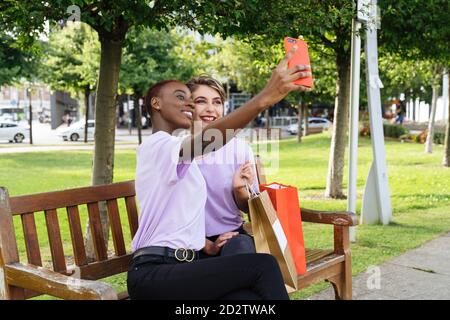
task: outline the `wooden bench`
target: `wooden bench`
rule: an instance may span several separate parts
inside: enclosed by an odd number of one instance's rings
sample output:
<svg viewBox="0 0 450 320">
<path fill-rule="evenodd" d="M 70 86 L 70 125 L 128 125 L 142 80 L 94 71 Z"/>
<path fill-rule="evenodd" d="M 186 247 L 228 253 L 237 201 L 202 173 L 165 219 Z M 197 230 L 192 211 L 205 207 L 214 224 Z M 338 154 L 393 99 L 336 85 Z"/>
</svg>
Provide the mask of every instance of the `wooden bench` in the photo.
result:
<svg viewBox="0 0 450 320">
<path fill-rule="evenodd" d="M 109 284 L 95 280 L 126 272 L 131 258 L 131 253 L 126 250 L 123 225 L 129 228 L 133 237 L 138 227 L 138 215 L 135 198 L 134 180 L 107 185 L 96 186 L 60 191 L 13 197 L 9 197 L 6 188 L 0 188 L 0 299 L 25 299 L 45 294 L 65 299 L 128 299 L 127 292 L 118 293 Z M 323 212 L 302 208 L 302 221 L 307 222 L 329 224 L 334 225 L 334 250 L 307 249 L 307 274 L 298 277 L 298 287 L 301 289 L 323 280 L 329 281 L 334 287 L 337 299 L 352 299 L 351 255 L 349 237 L 349 226 L 356 225 L 356 216 L 351 212 Z M 51 255 L 52 268 L 42 265 L 41 250 L 36 224 L 36 215 L 43 215 L 45 219 Z M 87 207 L 95 253 L 95 261 L 88 261 L 84 241 L 79 209 L 82 205 Z M 105 242 L 100 219 L 99 202 L 106 202 L 114 251 L 109 253 Z M 60 226 L 62 210 L 56 209 L 63 209 L 67 215 L 67 221 L 70 232 L 73 256 L 67 254 L 64 250 Z M 22 238 L 15 236 L 14 217 L 20 218 L 27 258 L 26 262 L 19 260 L 18 239 Z M 126 223 L 121 222 L 121 217 L 118 204 L 118 199 L 125 199 Z M 266 183 L 262 167 L 258 161 L 257 168 L 259 182 Z"/>
</svg>

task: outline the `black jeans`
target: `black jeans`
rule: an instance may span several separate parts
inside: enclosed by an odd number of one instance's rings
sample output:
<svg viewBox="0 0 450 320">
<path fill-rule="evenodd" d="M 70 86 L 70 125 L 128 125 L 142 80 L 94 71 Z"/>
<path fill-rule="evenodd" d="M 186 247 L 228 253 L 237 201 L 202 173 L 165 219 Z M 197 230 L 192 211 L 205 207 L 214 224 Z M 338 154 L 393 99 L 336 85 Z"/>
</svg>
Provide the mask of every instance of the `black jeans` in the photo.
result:
<svg viewBox="0 0 450 320">
<path fill-rule="evenodd" d="M 232 300 L 236 299 L 243 300 L 289 300 L 278 264 L 273 256 L 266 254 L 241 254 L 237 255 L 196 260 L 190 263 L 185 262 L 181 263 L 172 258 L 157 256 L 140 256 L 133 260 L 130 265 L 127 282 L 128 290 L 131 299 L 171 300 L 194 300 L 219 299 Z"/>
<path fill-rule="evenodd" d="M 228 240 L 226 244 L 222 247 L 217 256 L 226 256 L 230 255 L 252 253 L 256 253 L 256 250 L 253 237 L 248 234 L 242 226 L 237 229 L 233 231 L 239 232 L 239 234 Z M 200 251 L 200 259 L 214 257 L 205 253 L 202 251 Z M 214 243 L 220 235 L 212 236 L 206 238 Z"/>
</svg>

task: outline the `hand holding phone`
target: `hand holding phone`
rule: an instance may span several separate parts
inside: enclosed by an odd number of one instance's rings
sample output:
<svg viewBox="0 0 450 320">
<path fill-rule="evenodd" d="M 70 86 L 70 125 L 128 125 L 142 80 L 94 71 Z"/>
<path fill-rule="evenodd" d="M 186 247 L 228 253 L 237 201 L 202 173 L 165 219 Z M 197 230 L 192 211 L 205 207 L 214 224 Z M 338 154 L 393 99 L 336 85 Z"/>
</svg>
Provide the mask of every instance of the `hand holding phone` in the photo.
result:
<svg viewBox="0 0 450 320">
<path fill-rule="evenodd" d="M 296 65 L 310 65 L 310 61 L 308 51 L 308 47 L 305 41 L 298 39 L 288 37 L 284 37 L 284 43 L 286 54 L 291 50 L 293 46 L 297 46 L 297 49 L 292 57 L 288 62 L 288 68 L 292 68 Z M 293 82 L 295 84 L 301 85 L 308 88 L 313 88 L 313 79 L 311 74 L 311 76 L 299 79 Z M 308 71 L 311 72 L 311 70 Z"/>
</svg>

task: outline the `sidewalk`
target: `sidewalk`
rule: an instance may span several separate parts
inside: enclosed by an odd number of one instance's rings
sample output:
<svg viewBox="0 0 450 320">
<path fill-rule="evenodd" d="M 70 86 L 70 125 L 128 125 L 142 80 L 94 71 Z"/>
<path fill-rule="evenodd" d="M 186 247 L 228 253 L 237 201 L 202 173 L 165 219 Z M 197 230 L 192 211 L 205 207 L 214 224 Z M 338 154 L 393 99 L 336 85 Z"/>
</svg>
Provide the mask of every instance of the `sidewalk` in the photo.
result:
<svg viewBox="0 0 450 320">
<path fill-rule="evenodd" d="M 353 300 L 360 300 L 446 300 L 450 299 L 450 233 L 446 234 L 428 242 L 418 248 L 409 251 L 393 259 L 378 266 L 380 269 L 371 269 L 373 272 L 363 272 L 353 278 Z M 334 292 L 331 287 L 311 297 L 310 300 L 329 300 L 334 299 Z M 374 288 L 374 270 L 379 271 L 380 278 L 379 285 L 379 289 Z"/>
<path fill-rule="evenodd" d="M 19 153 L 41 152 L 58 151 L 93 151 L 95 146 L 91 143 L 86 145 L 77 144 L 73 145 L 52 145 L 48 146 L 42 145 L 37 145 L 29 146 L 31 145 L 4 147 L 0 149 L 0 155 L 4 154 Z M 138 145 L 137 143 L 133 144 L 129 143 L 121 144 L 115 143 L 115 150 L 124 149 L 136 149 Z"/>
</svg>

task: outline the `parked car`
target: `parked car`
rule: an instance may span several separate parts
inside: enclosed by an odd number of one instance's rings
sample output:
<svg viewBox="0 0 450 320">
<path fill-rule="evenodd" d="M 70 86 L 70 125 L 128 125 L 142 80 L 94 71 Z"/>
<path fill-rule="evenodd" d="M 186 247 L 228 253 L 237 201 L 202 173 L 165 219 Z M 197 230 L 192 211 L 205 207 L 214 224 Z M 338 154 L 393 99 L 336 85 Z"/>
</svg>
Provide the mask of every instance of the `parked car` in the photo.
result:
<svg viewBox="0 0 450 320">
<path fill-rule="evenodd" d="M 29 125 L 25 124 L 12 122 L 8 121 L 1 121 L 0 124 L 0 140 L 6 140 L 10 142 L 22 143 L 24 140 L 29 138 Z"/>
<path fill-rule="evenodd" d="M 308 126 L 310 129 L 314 129 L 318 128 L 327 129 L 332 125 L 332 122 L 327 119 L 323 118 L 315 117 L 309 117 L 308 120 Z M 294 135 L 298 134 L 298 124 L 293 124 L 289 126 L 287 130 L 290 134 Z"/>
<path fill-rule="evenodd" d="M 63 139 L 64 141 L 68 141 L 70 138 L 70 141 L 77 141 L 80 139 L 84 139 L 85 130 L 84 129 L 85 122 L 83 121 L 76 122 L 72 124 L 68 127 L 65 126 L 61 128 L 61 127 L 57 129 L 57 135 Z M 95 126 L 95 121 L 93 120 L 88 120 L 88 140 L 92 140 L 94 137 Z"/>
</svg>

